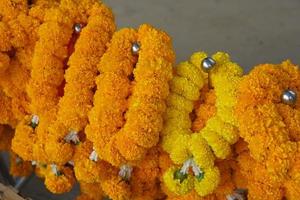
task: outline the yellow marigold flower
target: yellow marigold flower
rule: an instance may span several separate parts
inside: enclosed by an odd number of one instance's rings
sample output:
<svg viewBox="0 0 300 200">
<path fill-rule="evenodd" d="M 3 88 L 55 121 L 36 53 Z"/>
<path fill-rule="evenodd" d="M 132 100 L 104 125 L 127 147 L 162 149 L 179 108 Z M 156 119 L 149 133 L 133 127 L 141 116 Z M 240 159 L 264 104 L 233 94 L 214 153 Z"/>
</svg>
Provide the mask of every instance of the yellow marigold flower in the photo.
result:
<svg viewBox="0 0 300 200">
<path fill-rule="evenodd" d="M 209 168 L 205 170 L 204 178 L 202 180 L 198 181 L 197 178 L 194 182 L 195 186 L 195 189 L 200 196 L 205 196 L 212 193 L 217 186 L 218 186 L 220 179 L 220 173 L 218 168 L 216 167 L 212 167 L 214 168 Z"/>
<path fill-rule="evenodd" d="M 176 179 L 173 177 L 176 175 L 174 175 L 178 170 L 178 168 L 174 167 L 170 167 L 163 176 L 163 178 L 164 182 L 170 191 L 178 195 L 183 195 L 188 193 L 193 190 L 194 186 L 194 180 L 192 175 L 188 174 L 185 176 L 187 176 L 184 180 Z"/>
<path fill-rule="evenodd" d="M 230 144 L 231 144 L 235 143 L 238 139 L 239 135 L 238 134 L 238 128 L 227 123 L 222 121 L 220 118 L 216 117 L 212 118 L 207 121 L 207 126 L 208 128 L 216 131 L 221 136 Z"/>
<path fill-rule="evenodd" d="M 230 145 L 235 143 L 238 138 L 238 130 L 236 126 L 236 120 L 232 111 L 236 101 L 237 87 L 242 75 L 242 69 L 236 64 L 231 62 L 228 54 L 219 52 L 212 56 L 216 63 L 209 75 L 206 75 L 201 67 L 203 60 L 207 57 L 204 52 L 194 53 L 189 62 L 184 62 L 178 65 L 175 70 L 175 76 L 172 81 L 170 87 L 172 97 L 170 100 L 169 106 L 165 114 L 165 120 L 163 134 L 162 146 L 170 155 L 170 157 L 175 164 L 182 164 L 181 171 L 185 171 L 189 168 L 192 168 L 196 179 L 204 185 L 196 190 L 200 196 L 205 196 L 211 194 L 218 185 L 220 177 L 220 173 L 214 165 L 215 156 L 224 159 L 230 155 L 231 151 Z M 192 107 L 196 107 L 196 116 L 195 125 L 191 126 L 191 122 L 193 119 Z M 201 96 L 200 92 L 208 93 L 212 93 L 206 97 Z M 197 111 L 202 112 L 204 116 L 197 117 Z M 206 84 L 214 88 L 211 91 L 205 87 Z M 192 129 L 198 131 L 193 134 Z M 232 101 L 229 103 L 224 103 L 224 101 Z M 223 110 L 230 111 L 223 113 Z M 205 175 L 208 170 L 208 177 Z M 202 182 L 205 176 L 207 179 Z M 192 102 L 198 100 L 198 102 Z"/>
<path fill-rule="evenodd" d="M 201 130 L 201 134 L 202 136 L 208 143 L 212 149 L 215 155 L 219 158 L 224 159 L 229 155 L 231 151 L 230 144 L 222 137 L 218 134 L 212 130 L 209 129 L 207 125 L 206 127 Z"/>
<path fill-rule="evenodd" d="M 189 100 L 193 101 L 197 100 L 200 94 L 199 92 L 199 88 L 193 83 L 188 80 L 187 78 L 183 77 L 179 77 L 175 76 L 171 81 L 170 86 L 171 87 L 171 91 L 180 95 L 183 96 Z"/>
<path fill-rule="evenodd" d="M 175 93 L 171 93 L 168 97 L 167 101 L 167 105 L 171 107 L 173 107 L 177 109 L 182 109 L 188 112 L 191 112 L 193 109 L 193 102 L 187 99 L 182 96 Z"/>
<path fill-rule="evenodd" d="M 185 77 L 190 81 L 195 84 L 198 88 L 202 88 L 204 84 L 204 81 L 201 70 L 196 66 L 193 64 L 189 62 L 182 62 L 177 66 L 176 71 L 177 74 L 182 77 Z"/>
<path fill-rule="evenodd" d="M 190 133 L 186 134 L 176 135 L 176 136 L 171 138 L 173 141 L 172 146 L 172 150 L 170 154 L 170 157 L 175 164 L 181 164 L 185 162 L 191 155 L 190 150 L 189 152 L 190 140 Z"/>
<path fill-rule="evenodd" d="M 212 152 L 206 142 L 204 138 L 199 134 L 193 134 L 191 138 L 190 146 L 190 150 L 193 155 L 195 162 L 204 169 L 210 168 L 214 166 L 214 156 Z"/>
</svg>

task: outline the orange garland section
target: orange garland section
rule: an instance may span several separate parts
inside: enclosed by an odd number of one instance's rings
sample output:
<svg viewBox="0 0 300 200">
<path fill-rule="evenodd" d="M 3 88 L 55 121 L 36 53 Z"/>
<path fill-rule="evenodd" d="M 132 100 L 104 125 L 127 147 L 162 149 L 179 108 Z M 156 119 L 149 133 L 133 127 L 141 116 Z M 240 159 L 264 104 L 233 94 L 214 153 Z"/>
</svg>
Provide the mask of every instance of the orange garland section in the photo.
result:
<svg viewBox="0 0 300 200">
<path fill-rule="evenodd" d="M 65 76 L 66 84 L 64 88 L 64 95 L 59 101 L 57 117 L 53 124 L 50 125 L 49 132 L 49 140 L 46 145 L 46 150 L 50 160 L 53 162 L 60 164 L 64 164 L 71 160 L 73 155 L 75 146 L 71 143 L 73 142 L 64 140 L 70 132 L 75 134 L 75 137 L 79 137 L 77 133 L 82 132 L 88 121 L 87 115 L 92 106 L 95 84 L 95 79 L 97 75 L 97 65 L 101 57 L 104 53 L 106 49 L 106 44 L 110 41 L 112 34 L 115 30 L 114 19 L 110 10 L 103 4 L 95 3 L 89 11 L 87 12 L 92 15 L 89 16 L 86 27 L 83 28 L 77 41 L 76 40 L 75 51 L 71 56 L 68 63 L 69 67 L 66 71 Z"/>
<path fill-rule="evenodd" d="M 99 90 L 96 93 L 94 99 L 94 107 L 91 111 L 89 116 L 90 122 L 86 129 L 87 136 L 94 144 L 94 148 L 101 158 L 116 166 L 136 161 L 141 160 L 147 151 L 146 150 L 157 144 L 162 126 L 162 115 L 165 109 L 165 100 L 168 94 L 168 82 L 172 76 L 172 65 L 174 61 L 174 53 L 171 46 L 171 39 L 164 33 L 159 31 L 148 25 L 142 25 L 137 32 L 131 29 L 124 29 L 115 34 L 106 54 L 104 54 L 99 66 L 101 74 L 97 79 L 97 86 Z M 133 68 L 137 59 L 132 54 L 131 49 L 133 42 L 138 42 L 141 46 L 135 70 Z M 130 82 L 132 72 L 134 77 L 134 81 Z"/>
</svg>

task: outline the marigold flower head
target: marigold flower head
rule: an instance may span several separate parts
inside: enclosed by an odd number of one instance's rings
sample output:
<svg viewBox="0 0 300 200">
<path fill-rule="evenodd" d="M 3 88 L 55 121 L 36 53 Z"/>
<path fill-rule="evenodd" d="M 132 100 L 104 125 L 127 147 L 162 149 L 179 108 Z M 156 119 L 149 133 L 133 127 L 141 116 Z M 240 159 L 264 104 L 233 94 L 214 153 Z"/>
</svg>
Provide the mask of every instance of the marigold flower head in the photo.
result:
<svg viewBox="0 0 300 200">
<path fill-rule="evenodd" d="M 64 193 L 70 191 L 75 183 L 75 179 L 72 168 L 66 167 L 60 167 L 52 165 L 48 165 L 47 168 L 47 173 L 45 176 L 45 184 L 48 190 L 56 194 Z"/>
<path fill-rule="evenodd" d="M 30 161 L 25 161 L 23 160 L 18 156 L 14 153 L 12 152 L 10 152 L 10 174 L 15 177 L 25 177 L 31 175 L 33 171 L 33 169 L 32 165 Z"/>
</svg>

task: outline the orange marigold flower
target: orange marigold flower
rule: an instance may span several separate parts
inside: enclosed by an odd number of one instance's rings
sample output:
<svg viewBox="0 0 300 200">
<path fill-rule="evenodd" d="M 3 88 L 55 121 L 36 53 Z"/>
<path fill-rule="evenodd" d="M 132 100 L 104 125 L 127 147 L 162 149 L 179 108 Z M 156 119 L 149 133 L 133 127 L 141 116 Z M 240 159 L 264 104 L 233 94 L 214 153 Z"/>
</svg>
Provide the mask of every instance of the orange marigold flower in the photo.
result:
<svg viewBox="0 0 300 200">
<path fill-rule="evenodd" d="M 103 199 L 105 196 L 103 192 L 100 184 L 98 183 L 90 183 L 80 182 L 80 188 L 81 194 L 78 198 L 77 196 L 77 200 L 103 200 Z"/>
<path fill-rule="evenodd" d="M 59 167 L 55 165 L 50 165 L 48 166 L 47 167 L 47 172 L 45 176 L 45 184 L 48 190 L 56 194 L 64 193 L 70 191 L 75 183 L 75 177 L 72 169 L 68 167 L 64 167 L 64 166 Z"/>
<path fill-rule="evenodd" d="M 19 177 L 25 177 L 31 175 L 33 171 L 33 169 L 32 165 L 30 161 L 23 161 L 19 156 L 12 152 L 10 152 L 10 173 L 12 176 Z"/>
<path fill-rule="evenodd" d="M 14 135 L 13 129 L 10 129 L 12 128 L 6 125 L 0 125 L 0 152 L 3 151 L 10 151 L 11 147 L 11 142 Z"/>
</svg>

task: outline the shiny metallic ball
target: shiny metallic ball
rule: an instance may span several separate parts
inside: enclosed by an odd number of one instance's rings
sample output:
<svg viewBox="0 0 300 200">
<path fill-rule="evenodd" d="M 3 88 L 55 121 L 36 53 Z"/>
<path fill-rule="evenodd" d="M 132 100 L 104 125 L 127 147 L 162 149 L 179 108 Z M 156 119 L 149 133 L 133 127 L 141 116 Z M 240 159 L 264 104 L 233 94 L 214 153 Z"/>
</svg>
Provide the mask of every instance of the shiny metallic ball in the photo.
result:
<svg viewBox="0 0 300 200">
<path fill-rule="evenodd" d="M 214 67 L 216 63 L 216 61 L 210 57 L 206 57 L 208 58 L 205 58 L 202 62 L 201 66 L 203 71 L 206 72 L 207 72 L 211 71 Z"/>
<path fill-rule="evenodd" d="M 80 33 L 81 31 L 83 26 L 81 25 L 83 24 L 77 23 L 74 25 L 74 30 L 76 33 Z"/>
<path fill-rule="evenodd" d="M 282 93 L 281 98 L 281 99 L 284 104 L 291 105 L 295 105 L 297 100 L 297 93 L 295 91 L 291 90 L 286 90 Z"/>
<path fill-rule="evenodd" d="M 140 49 L 140 44 L 137 42 L 136 42 L 132 44 L 132 49 L 131 49 L 133 54 L 136 55 L 139 53 Z"/>
</svg>

